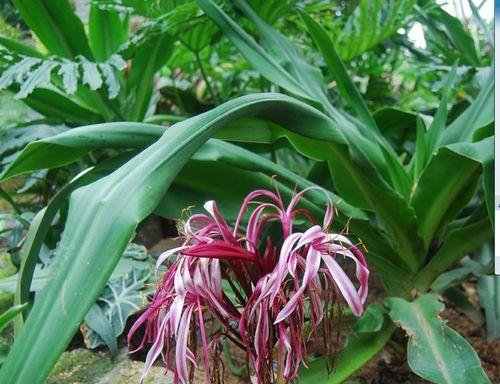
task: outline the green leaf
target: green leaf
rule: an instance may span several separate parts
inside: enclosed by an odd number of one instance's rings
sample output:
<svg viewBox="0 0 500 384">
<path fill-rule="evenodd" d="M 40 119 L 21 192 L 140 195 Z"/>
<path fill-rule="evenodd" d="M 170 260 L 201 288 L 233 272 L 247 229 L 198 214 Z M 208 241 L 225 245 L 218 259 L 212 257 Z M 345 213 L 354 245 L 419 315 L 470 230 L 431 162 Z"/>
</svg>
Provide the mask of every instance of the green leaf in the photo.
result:
<svg viewBox="0 0 500 384">
<path fill-rule="evenodd" d="M 305 23 L 312 38 L 317 47 L 319 48 L 331 74 L 337 83 L 338 88 L 341 95 L 356 112 L 365 125 L 372 128 L 373 130 L 378 131 L 377 126 L 366 105 L 359 91 L 351 79 L 343 62 L 337 52 L 332 41 L 323 27 L 304 11 L 299 9 L 299 13 Z"/>
<path fill-rule="evenodd" d="M 86 328 L 84 334 L 84 340 L 87 348 L 92 348 L 93 342 L 97 345 L 96 339 L 100 345 L 105 343 L 109 349 L 112 356 L 116 355 L 118 350 L 116 336 L 112 327 L 105 315 L 103 309 L 97 304 L 93 304 L 89 311 L 85 317 Z"/>
<path fill-rule="evenodd" d="M 416 145 L 414 157 L 415 161 L 413 166 L 414 174 L 414 180 L 417 182 L 426 164 L 426 155 L 428 151 L 426 141 L 426 130 L 423 121 L 421 117 L 417 117 L 417 126 Z"/>
<path fill-rule="evenodd" d="M 425 156 L 426 160 L 430 158 L 434 153 L 437 144 L 441 136 L 445 129 L 448 112 L 448 101 L 449 91 L 453 84 L 455 80 L 458 61 L 456 61 L 452 68 L 450 73 L 447 78 L 444 88 L 443 94 L 440 101 L 439 107 L 436 113 L 432 122 L 429 127 L 426 137 L 426 145 L 427 147 Z"/>
<path fill-rule="evenodd" d="M 494 108 L 493 97 L 494 83 L 493 70 L 490 70 L 490 73 L 474 102 L 445 130 L 438 142 L 439 146 L 460 142 L 468 142 L 472 141 L 475 131 L 494 121 Z"/>
<path fill-rule="evenodd" d="M 493 237 L 493 230 L 490 221 L 485 217 L 478 220 L 467 221 L 463 226 L 450 230 L 439 249 L 433 256 L 429 263 L 421 270 L 415 278 L 414 286 L 422 292 L 426 292 L 436 278 L 469 253 L 475 250 Z"/>
<path fill-rule="evenodd" d="M 11 52 L 14 52 L 20 55 L 35 57 L 43 59 L 45 56 L 30 46 L 24 44 L 16 40 L 7 37 L 0 34 L 0 45 L 4 46 L 8 50 Z"/>
<path fill-rule="evenodd" d="M 48 374 L 104 286 L 139 223 L 154 210 L 179 171 L 193 154 L 221 127 L 239 118 L 269 114 L 268 118 L 294 131 L 319 140 L 329 140 L 336 137 L 332 123 L 327 117 L 307 105 L 283 95 L 261 94 L 238 98 L 222 105 L 209 112 L 176 124 L 165 131 L 161 138 L 112 174 L 72 193 L 66 227 L 52 267 L 54 274 L 50 283 L 42 290 L 12 348 L 0 372 L 0 381 L 12 383 L 41 383 Z"/>
<path fill-rule="evenodd" d="M 447 214 L 449 209 L 457 199 L 461 198 L 465 191 L 469 189 L 471 183 L 475 183 L 482 164 L 483 167 L 486 198 L 489 202 L 487 206 L 492 206 L 493 193 L 492 188 L 493 184 L 490 178 L 494 176 L 486 173 L 487 168 L 491 166 L 493 159 L 493 138 L 489 137 L 477 143 L 459 143 L 440 148 L 424 170 L 413 193 L 411 204 L 418 218 L 419 232 L 423 238 L 427 247 L 435 235 L 436 230 L 441 226 L 446 225 L 442 221 L 445 217 L 448 221 L 454 218 Z M 469 201 L 463 201 L 462 207 L 454 207 L 457 212 Z"/>
<path fill-rule="evenodd" d="M 92 3 L 90 8 L 89 23 L 89 43 L 96 60 L 101 62 L 105 61 L 118 51 L 119 47 L 125 42 L 127 31 L 126 24 L 122 21 L 118 12 L 100 9 L 96 3 Z"/>
<path fill-rule="evenodd" d="M 402 0 L 395 2 L 388 2 L 384 0 L 361 0 L 356 3 L 356 7 L 347 15 L 342 18 L 346 22 L 334 24 L 332 34 L 334 38 L 335 44 L 342 59 L 348 61 L 353 59 L 362 53 L 374 47 L 385 39 L 395 34 L 399 28 L 409 28 L 420 12 L 413 7 L 417 4 L 417 0 Z"/>
<path fill-rule="evenodd" d="M 2 176 L 2 180 L 17 175 L 39 169 L 58 167 L 72 162 L 80 158 L 92 149 L 99 148 L 112 148 L 119 149 L 140 148 L 151 144 L 162 135 L 166 127 L 139 123 L 105 123 L 73 129 L 51 137 L 30 143 L 12 163 Z"/>
<path fill-rule="evenodd" d="M 387 302 L 391 310 L 389 314 L 392 320 L 405 330 L 409 337 L 408 344 L 408 364 L 413 371 L 425 379 L 437 384 L 452 384 L 456 383 L 471 384 L 489 383 L 489 380 L 481 367 L 481 363 L 476 353 L 466 340 L 439 318 L 439 313 L 444 309 L 444 305 L 440 302 L 436 293 L 422 296 L 412 303 L 400 298 L 388 298 Z"/>
<path fill-rule="evenodd" d="M 60 119 L 66 122 L 76 122 L 89 124 L 89 123 L 102 121 L 102 119 L 99 115 L 58 92 L 51 90 L 39 88 L 35 90 L 23 100 L 26 104 L 36 111 L 47 117 L 52 118 Z"/>
<path fill-rule="evenodd" d="M 348 153 L 345 149 L 333 146 L 331 166 L 336 186 L 342 196 L 352 196 L 355 189 L 356 202 L 360 201 L 359 197 L 362 196 L 371 208 L 376 207 L 384 227 L 389 232 L 395 248 L 400 249 L 406 264 L 416 270 L 419 260 L 423 257 L 420 240 L 416 238 L 415 218 L 403 196 L 408 192 L 409 178 L 392 149 L 386 146 L 382 149 L 380 145 L 382 139 L 374 141 L 368 129 L 363 125 L 332 107 L 325 95 L 314 71 L 309 64 L 304 61 L 300 52 L 290 41 L 267 25 L 244 1 L 238 0 L 236 3 L 256 26 L 274 58 L 267 54 L 240 28 L 210 0 L 199 0 L 200 5 L 205 11 L 221 28 L 239 50 L 256 69 L 272 81 L 292 92 L 292 88 L 276 80 L 280 76 L 261 61 L 277 64 L 277 58 L 285 63 L 295 83 L 310 95 L 309 99 L 318 100 L 335 122 L 349 143 Z M 388 183 L 392 183 L 399 187 L 404 186 L 401 191 L 394 191 Z M 393 209 L 396 201 L 399 209 Z M 391 167 L 386 167 L 388 159 Z M 354 161 L 357 168 L 352 167 Z"/>
<path fill-rule="evenodd" d="M 35 1 L 27 0 L 13 0 L 13 2 L 25 22 L 52 54 L 70 58 L 74 58 L 80 54 L 92 60 L 92 54 L 89 47 L 87 38 L 85 34 L 83 24 L 73 11 L 69 1 L 67 0 L 39 0 Z"/>
<path fill-rule="evenodd" d="M 299 371 L 299 376 L 302 384 L 316 384 L 321 383 L 338 384 L 342 383 L 368 362 L 386 345 L 395 329 L 394 325 L 386 319 L 380 329 L 375 332 L 367 332 L 353 333 L 348 336 L 344 348 L 337 352 L 337 357 L 332 374 L 328 375 L 326 359 L 322 357 L 312 361 L 308 364 L 309 368 L 301 367 Z"/>
<path fill-rule="evenodd" d="M 21 267 L 19 273 L 19 277 L 15 298 L 15 303 L 18 304 L 28 302 L 30 297 L 29 293 L 39 254 L 54 218 L 70 193 L 77 188 L 83 185 L 90 183 L 115 169 L 127 159 L 127 154 L 115 157 L 81 173 L 62 188 L 58 192 L 52 199 L 49 204 L 35 215 L 31 223 L 21 251 Z M 22 318 L 18 318 L 14 326 L 15 333 L 17 334 L 22 325 Z"/>
<path fill-rule="evenodd" d="M 294 78 L 272 57 L 261 47 L 237 24 L 216 5 L 210 0 L 198 0 L 198 4 L 217 25 L 238 49 L 244 57 L 270 81 L 277 84 L 292 93 L 300 97 L 307 99 L 315 99 L 315 95 L 311 94 Z"/>
<path fill-rule="evenodd" d="M 422 20 L 427 26 L 429 28 L 437 33 L 442 34 L 453 48 L 460 52 L 460 61 L 467 65 L 476 66 L 476 67 L 481 65 L 481 61 L 476 50 L 474 41 L 471 36 L 467 33 L 461 20 L 449 14 L 442 7 L 434 7 L 432 12 L 429 12 Z"/>
<path fill-rule="evenodd" d="M 51 61 L 43 61 L 42 64 L 28 74 L 21 85 L 19 92 L 15 95 L 15 99 L 19 99 L 24 98 L 28 95 L 32 93 L 35 88 L 47 86 L 50 84 L 50 78 L 52 70 L 59 64 Z"/>
<path fill-rule="evenodd" d="M 131 99 L 131 105 L 129 106 L 128 119 L 135 121 L 141 121 L 146 114 L 152 96 L 154 77 L 156 73 L 166 62 L 171 55 L 173 48 L 174 39 L 169 35 L 165 33 L 147 42 L 137 50 L 131 62 L 130 70 L 127 85 L 127 92 Z"/>
<path fill-rule="evenodd" d="M 89 318 L 89 314 L 85 317 L 85 322 L 89 329 L 84 335 L 86 347 L 93 349 L 105 343 L 113 353 L 113 344 L 110 345 L 110 337 L 114 338 L 116 346 L 116 338 L 124 331 L 127 319 L 134 313 L 138 312 L 142 308 L 144 294 L 142 292 L 148 279 L 151 275 L 151 267 L 149 270 L 145 268 L 139 269 L 134 268 L 118 278 L 109 281 L 106 287 L 98 299 L 97 305 L 104 317 L 98 316 Z M 99 332 L 97 328 L 103 329 L 99 325 L 103 320 L 110 325 L 111 335 L 108 328 L 105 332 Z M 99 312 L 96 308 L 95 315 Z"/>
<path fill-rule="evenodd" d="M 24 310 L 27 304 L 24 304 L 20 305 L 16 305 L 10 308 L 1 314 L 0 315 L 0 333 L 8 324 L 8 323 Z"/>
</svg>

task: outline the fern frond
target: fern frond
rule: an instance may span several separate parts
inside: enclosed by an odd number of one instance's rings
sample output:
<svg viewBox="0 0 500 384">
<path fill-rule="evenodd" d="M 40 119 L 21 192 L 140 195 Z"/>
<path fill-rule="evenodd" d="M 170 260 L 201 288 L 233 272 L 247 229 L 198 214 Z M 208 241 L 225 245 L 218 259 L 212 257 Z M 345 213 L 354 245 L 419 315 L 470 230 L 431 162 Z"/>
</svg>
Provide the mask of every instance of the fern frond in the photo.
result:
<svg viewBox="0 0 500 384">
<path fill-rule="evenodd" d="M 62 58 L 51 58 L 43 59 L 13 54 L 0 49 L 0 57 L 4 63 L 0 78 L 0 89 L 6 89 L 17 83 L 19 89 L 14 98 L 19 99 L 25 98 L 37 88 L 57 88 L 70 96 L 75 93 L 79 84 L 88 85 L 90 89 L 95 90 L 99 89 L 106 85 L 109 99 L 116 98 L 120 90 L 120 82 L 115 71 L 122 71 L 127 65 L 120 55 L 114 54 L 107 62 L 99 63 L 90 62 L 82 56 L 78 57 L 76 61 L 72 61 Z"/>
</svg>

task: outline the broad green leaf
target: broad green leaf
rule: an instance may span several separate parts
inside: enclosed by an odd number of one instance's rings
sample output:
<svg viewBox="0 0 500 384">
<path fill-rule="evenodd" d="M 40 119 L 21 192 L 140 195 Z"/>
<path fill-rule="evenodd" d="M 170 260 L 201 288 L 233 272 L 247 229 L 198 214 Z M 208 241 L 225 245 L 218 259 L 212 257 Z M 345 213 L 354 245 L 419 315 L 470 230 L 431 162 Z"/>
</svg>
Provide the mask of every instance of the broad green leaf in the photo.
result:
<svg viewBox="0 0 500 384">
<path fill-rule="evenodd" d="M 83 24 L 73 11 L 69 0 L 39 0 L 35 1 L 27 0 L 13 0 L 13 2 L 25 22 L 52 54 L 70 58 L 74 58 L 80 54 L 92 60 L 92 55 L 84 29 Z"/>
<path fill-rule="evenodd" d="M 422 296 L 412 303 L 400 298 L 388 298 L 387 302 L 391 310 L 389 314 L 392 320 L 405 330 L 409 337 L 408 346 L 408 364 L 413 371 L 425 379 L 437 384 L 452 384 L 456 383 L 471 384 L 489 383 L 489 380 L 481 367 L 481 363 L 476 353 L 466 340 L 439 318 L 439 314 L 445 307 L 440 301 L 435 293 Z"/>
<path fill-rule="evenodd" d="M 15 303 L 19 304 L 29 301 L 29 293 L 39 254 L 54 218 L 70 193 L 77 188 L 83 185 L 90 183 L 115 169 L 128 159 L 127 154 L 111 159 L 100 164 L 94 168 L 83 172 L 78 175 L 71 181 L 58 191 L 49 204 L 35 215 L 31 223 L 21 251 L 21 265 L 15 299 Z M 19 317 L 15 324 L 14 328 L 16 335 L 22 325 L 22 319 Z"/>
<path fill-rule="evenodd" d="M 153 265 L 149 270 L 145 268 L 139 269 L 134 268 L 118 278 L 110 280 L 99 297 L 96 304 L 101 310 L 104 315 L 104 320 L 109 324 L 112 331 L 111 337 L 116 338 L 124 332 L 127 319 L 133 314 L 141 310 L 144 299 L 144 294 L 142 291 L 145 287 L 145 283 L 150 278 Z M 109 341 L 102 337 L 100 333 L 95 331 L 95 323 L 92 318 L 90 320 L 87 313 L 85 320 L 86 325 L 90 328 L 85 334 L 85 342 L 87 347 L 93 349 L 105 343 L 109 346 Z"/>
<path fill-rule="evenodd" d="M 39 88 L 35 90 L 23 100 L 26 104 L 36 111 L 47 117 L 52 118 L 60 119 L 66 122 L 89 123 L 102 121 L 101 117 L 93 111 L 82 106 L 71 99 L 53 90 Z"/>
<path fill-rule="evenodd" d="M 163 134 L 165 127 L 139 123 L 104 123 L 70 130 L 58 135 L 30 143 L 9 167 L 2 176 L 2 180 L 23 173 L 39 169 L 59 167 L 74 161 L 95 148 L 113 148 L 117 149 L 140 148 L 151 144 Z"/>
<path fill-rule="evenodd" d="M 125 42 L 127 30 L 118 12 L 103 10 L 95 3 L 93 3 L 90 8 L 89 23 L 89 43 L 96 60 L 102 62 L 107 60 L 113 54 L 118 51 L 119 47 Z"/>
<path fill-rule="evenodd" d="M 209 112 L 181 122 L 169 128 L 159 140 L 110 175 L 72 193 L 66 226 L 53 266 L 54 275 L 50 283 L 40 293 L 0 372 L 0 381 L 12 383 L 41 383 L 46 377 L 104 286 L 139 223 L 154 210 L 179 171 L 193 154 L 221 127 L 241 117 L 266 115 L 270 119 L 296 132 L 327 141 L 332 139 L 334 127 L 329 119 L 317 111 L 300 102 L 285 96 L 273 94 L 262 94 L 238 98 L 222 105 Z M 23 362 L 30 361 L 29 367 Z M 47 351 L 46 345 L 52 346 Z"/>
<path fill-rule="evenodd" d="M 463 225 L 450 231 L 444 239 L 443 243 L 427 265 L 421 269 L 414 279 L 414 286 L 422 292 L 426 292 L 435 280 L 440 275 L 469 253 L 477 249 L 487 241 L 493 237 L 493 230 L 489 218 L 485 217 L 478 220 L 469 220 Z"/>
<path fill-rule="evenodd" d="M 105 315 L 101 307 L 96 303 L 94 303 L 85 317 L 85 327 L 82 326 L 84 335 L 84 340 L 87 348 L 92 348 L 92 342 L 89 342 L 89 334 L 92 340 L 99 340 L 100 344 L 106 344 L 109 349 L 112 356 L 116 355 L 118 350 L 116 336 L 112 327 Z"/>
<path fill-rule="evenodd" d="M 0 314 L 0 332 L 5 328 L 12 319 L 23 311 L 26 306 L 26 304 L 21 304 L 23 305 L 16 305 L 10 308 L 4 312 Z"/>
<path fill-rule="evenodd" d="M 287 65 L 294 81 L 297 84 L 323 106 L 349 142 L 348 152 L 343 148 L 333 146 L 331 167 L 335 183 L 341 195 L 348 197 L 353 193 L 353 189 L 358 188 L 356 197 L 363 196 L 370 208 L 376 207 L 381 219 L 382 224 L 389 233 L 394 247 L 400 250 L 406 265 L 416 270 L 419 260 L 423 257 L 420 240 L 416 236 L 416 225 L 415 218 L 403 196 L 409 188 L 398 194 L 389 184 L 397 180 L 396 185 L 409 185 L 409 178 L 396 156 L 391 148 L 382 149 L 379 142 L 373 140 L 371 135 L 363 124 L 333 108 L 324 94 L 313 69 L 303 60 L 299 50 L 287 39 L 267 25 L 244 1 L 238 0 L 237 4 L 257 28 L 273 57 L 264 51 L 240 28 L 210 0 L 199 0 L 200 5 L 205 11 L 219 26 L 251 64 L 264 76 L 290 91 L 292 90 L 276 80 L 279 74 L 273 75 L 268 66 L 262 64 L 261 60 L 265 59 L 267 63 L 278 58 Z M 358 168 L 353 168 L 353 159 L 356 164 Z M 386 166 L 388 159 L 391 167 Z M 247 56 L 249 48 L 252 53 Z M 399 205 L 396 210 L 394 204 Z M 254 60 L 257 56 L 260 60 Z"/>
<path fill-rule="evenodd" d="M 195 155 L 193 159 L 206 161 L 209 160 L 223 163 L 255 172 L 264 172 L 271 176 L 276 176 L 278 180 L 286 182 L 292 187 L 295 186 L 300 189 L 304 189 L 316 185 L 305 179 L 300 181 L 295 173 L 273 162 L 251 152 L 223 141 L 212 139 L 207 142 Z M 327 193 L 335 206 L 348 217 L 364 220 L 368 217 L 362 212 L 347 204 L 340 198 L 332 193 Z M 324 206 L 326 202 L 324 193 L 313 189 L 306 197 L 319 205 Z"/>
<path fill-rule="evenodd" d="M 493 196 L 491 175 L 486 173 L 493 160 L 493 138 L 489 137 L 477 143 L 459 143 L 440 148 L 424 170 L 413 193 L 411 204 L 418 218 L 419 232 L 424 239 L 427 248 L 433 238 L 438 227 L 447 224 L 442 222 L 443 218 L 451 219 L 447 214 L 448 209 L 452 206 L 455 200 L 461 198 L 464 193 L 476 179 L 481 166 L 483 166 L 486 198 L 490 207 L 492 203 Z M 466 205 L 467 201 L 462 204 Z"/>
</svg>

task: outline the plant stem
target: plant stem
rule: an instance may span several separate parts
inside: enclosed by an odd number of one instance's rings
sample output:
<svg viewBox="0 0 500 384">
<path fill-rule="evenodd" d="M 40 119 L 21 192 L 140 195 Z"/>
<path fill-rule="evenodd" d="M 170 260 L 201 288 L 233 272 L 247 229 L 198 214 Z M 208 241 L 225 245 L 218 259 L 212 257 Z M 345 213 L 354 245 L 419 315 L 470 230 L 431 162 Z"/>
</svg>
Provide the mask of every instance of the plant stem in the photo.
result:
<svg viewBox="0 0 500 384">
<path fill-rule="evenodd" d="M 204 80 L 207 87 L 207 89 L 211 96 L 213 100 L 215 105 L 219 105 L 221 103 L 220 102 L 217 96 L 213 90 L 207 76 L 203 66 L 202 63 L 201 59 L 198 52 L 194 52 L 195 55 L 198 66 L 199 66 L 202 77 Z"/>
</svg>

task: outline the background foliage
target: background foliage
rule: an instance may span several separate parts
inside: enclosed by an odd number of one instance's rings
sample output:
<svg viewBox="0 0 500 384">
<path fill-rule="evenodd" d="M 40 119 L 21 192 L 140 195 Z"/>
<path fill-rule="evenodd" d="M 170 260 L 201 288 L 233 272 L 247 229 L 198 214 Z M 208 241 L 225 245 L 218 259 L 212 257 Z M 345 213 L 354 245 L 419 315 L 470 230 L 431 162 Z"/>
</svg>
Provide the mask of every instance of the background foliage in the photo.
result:
<svg viewBox="0 0 500 384">
<path fill-rule="evenodd" d="M 15 341 L 0 373 L 0 382 L 42 382 L 79 328 L 89 349 L 106 344 L 112 353 L 117 353 L 117 339 L 150 290 L 155 255 L 130 242 L 152 216 L 161 216 L 175 234 L 171 219 L 179 219 L 186 206 L 197 212 L 205 199 L 217 199 L 225 216 L 234 217 L 238 202 L 253 188 L 277 186 L 286 198 L 296 189 L 319 185 L 328 190 L 338 209 L 337 230 L 347 228 L 367 248 L 367 257 L 385 292 L 357 322 L 347 313 L 347 320 L 357 331 L 348 336 L 330 377 L 320 356 L 301 372 L 302 382 L 340 382 L 350 377 L 391 341 L 407 346 L 408 365 L 416 374 L 434 383 L 488 383 L 475 350 L 438 317 L 443 308 L 435 293 L 439 293 L 477 319 L 484 319 L 489 339 L 498 339 L 500 326 L 499 279 L 492 275 L 493 93 L 491 27 L 478 16 L 478 9 L 469 1 L 473 16 L 464 23 L 430 0 L 332 2 L 271 0 L 199 1 L 93 0 L 87 8 L 66 0 L 16 0 L 3 6 L 0 22 L 0 138 L 1 197 L 9 209 L 0 218 L 0 244 L 16 274 L 0 280 L 0 289 L 15 294 L 14 306 L 0 316 L 0 326 L 14 318 Z M 417 47 L 407 33 L 416 22 L 424 29 L 426 48 Z M 310 211 L 319 216 L 325 201 L 321 192 L 304 199 Z M 480 309 L 468 302 L 463 281 L 476 282 Z M 444 335 L 436 346 L 431 334 Z M 400 329 L 411 337 L 402 339 Z"/>
</svg>

